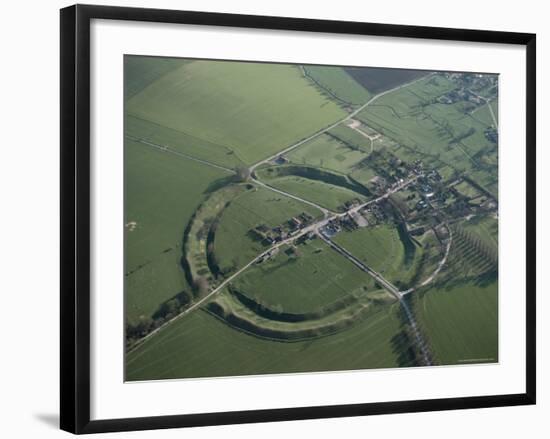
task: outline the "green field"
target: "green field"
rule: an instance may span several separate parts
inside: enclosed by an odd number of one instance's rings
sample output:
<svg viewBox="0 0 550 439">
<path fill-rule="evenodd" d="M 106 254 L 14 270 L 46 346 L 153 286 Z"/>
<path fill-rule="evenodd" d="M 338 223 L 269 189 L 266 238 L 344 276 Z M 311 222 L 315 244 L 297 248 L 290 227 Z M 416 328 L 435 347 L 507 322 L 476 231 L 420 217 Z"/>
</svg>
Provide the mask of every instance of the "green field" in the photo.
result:
<svg viewBox="0 0 550 439">
<path fill-rule="evenodd" d="M 333 128 L 329 132 L 329 134 L 342 142 L 352 149 L 362 151 L 366 153 L 370 153 L 373 149 L 373 145 L 370 139 L 362 135 L 353 129 L 343 124 L 339 124 L 339 125 Z"/>
<path fill-rule="evenodd" d="M 373 169 L 365 165 L 362 165 L 355 170 L 351 173 L 351 177 L 352 177 L 359 182 L 365 185 L 368 185 L 369 183 L 377 174 Z"/>
<path fill-rule="evenodd" d="M 188 60 L 177 58 L 151 57 L 144 56 L 124 56 L 124 73 L 125 77 L 124 86 L 124 95 L 127 100 L 161 77 L 171 71 L 189 62 Z"/>
<path fill-rule="evenodd" d="M 403 264 L 404 252 L 403 246 L 396 228 L 388 225 L 382 225 L 378 226 L 361 228 L 351 232 L 343 231 L 337 235 L 332 239 L 360 259 L 376 271 L 384 275 L 387 271 L 394 271 Z"/>
<path fill-rule="evenodd" d="M 472 113 L 472 117 L 482 122 L 488 126 L 494 126 L 494 122 L 488 107 L 490 106 L 498 123 L 498 99 L 493 99 L 489 103 L 482 106 L 477 109 Z"/>
<path fill-rule="evenodd" d="M 215 232 L 215 225 L 226 208 L 238 195 L 247 190 L 247 185 L 241 184 L 228 184 L 209 194 L 208 197 L 195 212 L 185 234 L 185 258 L 191 281 L 195 285 L 200 278 L 208 282 L 210 288 L 216 283 L 217 272 L 211 270 L 212 261 L 209 257 L 209 248 L 212 247 L 212 232 Z"/>
<path fill-rule="evenodd" d="M 249 235 L 250 231 L 258 225 L 263 224 L 271 228 L 279 225 L 304 212 L 314 217 L 320 217 L 321 211 L 309 205 L 258 186 L 242 194 L 231 202 L 229 206 L 224 210 L 215 234 L 214 251 L 219 265 L 222 271 L 228 270 L 232 271 L 244 265 L 261 253 L 267 247 Z"/>
<path fill-rule="evenodd" d="M 341 173 L 351 173 L 357 164 L 368 156 L 364 152 L 353 149 L 340 142 L 328 135 L 322 135 L 310 141 L 296 149 L 286 157 L 293 163 L 319 167 Z"/>
<path fill-rule="evenodd" d="M 336 99 L 338 103 L 353 105 L 361 105 L 365 103 L 371 98 L 371 94 L 361 85 L 352 78 L 343 68 L 334 66 L 303 66 L 305 72 L 322 90 L 330 96 Z"/>
<path fill-rule="evenodd" d="M 137 139 L 144 140 L 160 146 L 166 147 L 172 150 L 186 154 L 192 157 L 207 161 L 215 164 L 234 169 L 240 166 L 244 166 L 244 162 L 229 148 L 223 145 L 210 142 L 190 135 L 180 131 L 169 128 L 141 119 L 128 115 L 125 119 L 125 133 L 127 137 Z"/>
<path fill-rule="evenodd" d="M 255 63 L 193 61 L 167 73 L 128 100 L 126 106 L 127 114 L 183 133 L 197 139 L 230 148 L 238 158 L 247 164 L 251 164 L 276 152 L 345 116 L 345 112 L 334 102 L 320 93 L 315 86 L 310 84 L 297 67 L 288 65 L 274 65 Z"/>
<path fill-rule="evenodd" d="M 473 217 L 471 220 L 463 222 L 462 225 L 466 230 L 476 234 L 476 236 L 479 236 L 481 240 L 489 246 L 493 247 L 494 249 L 498 249 L 498 220 L 492 217 L 478 218 Z"/>
<path fill-rule="evenodd" d="M 332 239 L 402 290 L 414 287 L 435 270 L 436 265 L 443 256 L 439 244 L 432 233 L 427 233 L 418 241 L 420 245 L 407 240 L 405 236 L 401 237 L 396 227 L 388 225 L 378 225 L 339 233 Z"/>
<path fill-rule="evenodd" d="M 290 343 L 275 342 L 255 337 L 229 327 L 226 323 L 203 311 L 196 312 L 177 321 L 154 337 L 154 343 L 150 340 L 128 355 L 126 365 L 126 381 L 179 378 L 250 375 L 263 374 L 395 367 L 401 365 L 399 357 L 403 349 L 399 342 L 400 321 L 397 315 L 397 306 L 391 306 L 359 323 L 350 330 L 314 340 Z"/>
<path fill-rule="evenodd" d="M 453 227 L 453 242 L 445 273 L 438 283 L 430 288 L 421 290 L 415 293 L 415 307 L 419 323 L 429 338 L 439 364 L 462 364 L 498 361 L 498 313 L 497 246 L 498 234 L 497 221 L 492 218 L 474 218 L 469 221 L 463 221 Z"/>
<path fill-rule="evenodd" d="M 142 315 L 147 316 L 154 312 L 161 303 L 188 288 L 179 262 L 182 256 L 182 244 L 185 228 L 194 211 L 205 197 L 205 192 L 211 183 L 228 175 L 222 171 L 175 156 L 138 143 L 127 140 L 125 146 L 125 234 L 126 311 L 128 319 L 132 320 Z"/>
<path fill-rule="evenodd" d="M 425 330 L 438 360 L 442 364 L 462 364 L 498 361 L 498 298 L 497 283 L 493 281 L 486 285 L 471 283 L 461 283 L 445 288 L 431 288 L 424 294 L 420 295 L 416 304 L 416 309 L 419 322 Z"/>
<path fill-rule="evenodd" d="M 279 308 L 291 313 L 302 313 L 308 311 L 315 311 L 347 295 L 357 291 L 364 292 L 363 288 L 373 289 L 374 284 L 372 278 L 329 247 L 318 238 L 307 243 L 297 246 L 298 257 L 288 256 L 283 249 L 272 259 L 256 266 L 245 273 L 232 283 L 238 290 L 246 294 L 252 299 L 274 309 Z"/>
<path fill-rule="evenodd" d="M 453 187 L 461 194 L 469 198 L 474 198 L 480 195 L 480 193 L 476 188 L 464 181 L 463 181 Z"/>
<path fill-rule="evenodd" d="M 472 74 L 223 61 L 124 56 L 124 221 L 125 379 L 129 381 L 476 363 L 498 361 L 498 140 L 489 108 L 498 116 L 497 78 Z M 385 90 L 421 75 L 425 77 L 372 99 L 374 89 Z M 492 101 L 480 106 L 479 93 Z"/>
<path fill-rule="evenodd" d="M 347 202 L 356 199 L 364 201 L 365 197 L 358 193 L 346 188 L 321 181 L 293 175 L 287 175 L 268 180 L 269 185 L 273 187 L 317 204 L 330 210 L 335 211 L 342 210 L 342 206 Z"/>
<path fill-rule="evenodd" d="M 397 143 L 398 147 L 392 148 L 392 152 L 404 161 L 411 161 L 420 158 L 426 163 L 438 168 L 450 166 L 460 172 L 465 172 L 474 180 L 491 192 L 496 193 L 495 183 L 497 174 L 496 163 L 489 166 L 483 158 L 488 154 L 493 154 L 495 146 L 484 135 L 487 124 L 465 112 L 464 105 L 460 103 L 450 105 L 434 103 L 434 99 L 453 89 L 452 83 L 441 76 L 434 76 L 420 81 L 410 86 L 387 94 L 363 110 L 357 117 L 362 121 Z"/>
</svg>

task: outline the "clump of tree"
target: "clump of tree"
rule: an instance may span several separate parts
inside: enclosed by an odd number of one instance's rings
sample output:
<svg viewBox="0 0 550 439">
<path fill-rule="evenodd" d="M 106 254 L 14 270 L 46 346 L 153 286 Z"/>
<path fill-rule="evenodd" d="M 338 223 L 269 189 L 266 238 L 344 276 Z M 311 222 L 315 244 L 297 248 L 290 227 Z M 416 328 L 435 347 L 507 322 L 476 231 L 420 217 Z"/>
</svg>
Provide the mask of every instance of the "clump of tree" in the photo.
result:
<svg viewBox="0 0 550 439">
<path fill-rule="evenodd" d="M 193 284 L 193 288 L 195 296 L 196 297 L 203 297 L 209 290 L 209 283 L 208 279 L 204 276 L 199 276 L 194 280 Z"/>
<path fill-rule="evenodd" d="M 246 182 L 250 179 L 251 175 L 251 172 L 249 168 L 244 166 L 238 166 L 235 171 L 236 171 L 236 177 L 239 182 Z"/>
<path fill-rule="evenodd" d="M 126 339 L 126 347 L 130 346 L 138 340 L 146 335 L 154 329 L 154 320 L 150 317 L 141 316 L 136 322 L 127 322 L 126 325 L 125 337 Z"/>
<path fill-rule="evenodd" d="M 136 321 L 126 321 L 125 338 L 126 349 L 132 346 L 137 342 L 188 308 L 191 303 L 191 299 L 187 292 L 183 291 L 172 298 L 162 303 L 156 311 L 150 316 L 142 316 Z"/>
<path fill-rule="evenodd" d="M 471 232 L 458 225 L 454 229 L 455 234 L 462 239 L 488 264 L 491 269 L 494 269 L 498 267 L 498 247 L 490 245 L 481 239 L 478 235 Z"/>
</svg>

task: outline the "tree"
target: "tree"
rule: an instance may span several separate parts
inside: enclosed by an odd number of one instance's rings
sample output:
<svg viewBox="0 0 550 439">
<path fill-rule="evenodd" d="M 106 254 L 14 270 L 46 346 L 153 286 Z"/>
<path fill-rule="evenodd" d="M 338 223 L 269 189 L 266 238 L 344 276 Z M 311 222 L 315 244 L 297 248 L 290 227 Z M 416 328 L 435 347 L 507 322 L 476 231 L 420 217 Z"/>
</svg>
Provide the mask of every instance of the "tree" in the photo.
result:
<svg viewBox="0 0 550 439">
<path fill-rule="evenodd" d="M 200 276 L 195 279 L 194 284 L 194 288 L 197 296 L 199 296 L 199 297 L 204 295 L 208 292 L 209 288 L 209 283 L 207 278 L 203 276 Z"/>
<path fill-rule="evenodd" d="M 236 168 L 236 173 L 238 181 L 243 182 L 247 182 L 250 177 L 251 173 L 249 168 L 244 166 L 240 166 Z"/>
</svg>

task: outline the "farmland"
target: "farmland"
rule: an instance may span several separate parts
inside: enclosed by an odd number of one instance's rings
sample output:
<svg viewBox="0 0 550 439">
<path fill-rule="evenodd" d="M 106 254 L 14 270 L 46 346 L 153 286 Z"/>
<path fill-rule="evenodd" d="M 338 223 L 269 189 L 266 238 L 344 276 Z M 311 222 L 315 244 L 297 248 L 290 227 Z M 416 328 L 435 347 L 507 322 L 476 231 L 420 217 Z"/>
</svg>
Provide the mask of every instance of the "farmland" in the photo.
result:
<svg viewBox="0 0 550 439">
<path fill-rule="evenodd" d="M 396 69 L 392 69 L 365 67 L 358 68 L 354 67 L 350 67 L 343 69 L 360 84 L 372 93 L 376 94 L 421 77 L 426 75 L 427 72 L 419 70 Z"/>
<path fill-rule="evenodd" d="M 438 360 L 443 364 L 462 364 L 498 361 L 498 296 L 496 281 L 487 284 L 463 283 L 443 288 L 433 288 L 418 297 L 417 310 L 420 322 L 424 326 L 429 337 Z"/>
<path fill-rule="evenodd" d="M 494 123 L 489 106 L 490 106 L 493 111 L 493 113 L 498 120 L 498 99 L 495 99 L 481 107 L 471 115 L 483 123 L 487 125 L 494 125 Z"/>
<path fill-rule="evenodd" d="M 183 232 L 194 211 L 204 198 L 209 185 L 213 182 L 226 176 L 224 172 L 175 157 L 135 142 L 127 140 L 125 146 L 125 214 L 126 292 L 127 317 L 131 320 L 151 315 L 162 302 L 188 288 L 179 263 L 182 253 Z"/>
<path fill-rule="evenodd" d="M 251 236 L 250 231 L 259 225 L 263 225 L 272 228 L 289 221 L 293 217 L 305 212 L 314 217 L 320 217 L 320 211 L 308 205 L 260 187 L 242 194 L 234 200 L 223 212 L 216 230 L 214 245 L 217 261 L 222 271 L 239 268 L 266 248 L 257 238 Z"/>
<path fill-rule="evenodd" d="M 151 57 L 141 56 L 124 56 L 125 81 L 124 83 L 125 87 L 124 94 L 126 100 L 130 98 L 167 73 L 189 62 L 185 59 L 173 58 Z"/>
<path fill-rule="evenodd" d="M 496 153 L 496 146 L 487 136 L 487 130 L 491 125 L 481 109 L 476 114 L 470 114 L 468 104 L 458 102 L 450 104 L 443 100 L 451 93 L 456 93 L 453 83 L 440 75 L 428 77 L 400 90 L 382 97 L 372 106 L 368 107 L 358 115 L 359 119 L 395 142 L 396 146 L 390 149 L 402 160 L 408 161 L 420 156 L 425 162 L 437 168 L 451 168 L 458 172 L 465 173 L 497 198 L 498 188 L 496 181 L 497 172 Z"/>
<path fill-rule="evenodd" d="M 371 95 L 367 89 L 358 82 L 341 67 L 329 66 L 303 66 L 304 73 L 321 89 L 321 91 L 334 97 L 337 102 L 346 105 L 361 105 L 368 101 Z"/>
<path fill-rule="evenodd" d="M 330 210 L 335 211 L 342 210 L 344 205 L 353 200 L 360 200 L 364 201 L 369 194 L 368 189 L 362 185 L 355 182 L 343 174 L 329 172 L 318 168 L 303 166 L 287 166 L 283 167 L 271 168 L 262 169 L 258 174 L 271 186 L 277 189 L 300 197 L 308 201 L 313 202 Z"/>
<path fill-rule="evenodd" d="M 124 164 L 125 308 L 125 377 L 128 381 L 463 364 L 498 361 L 498 81 L 495 75 L 349 67 L 300 65 L 125 56 Z"/>
<path fill-rule="evenodd" d="M 244 165 L 244 162 L 235 154 L 233 150 L 226 146 L 218 144 L 193 136 L 181 131 L 165 127 L 161 125 L 128 115 L 125 119 L 125 132 L 127 137 L 131 138 L 144 140 L 162 146 L 166 146 L 175 151 L 222 166 L 233 168 Z"/>
<path fill-rule="evenodd" d="M 290 313 L 302 313 L 308 311 L 315 311 L 345 296 L 358 291 L 373 289 L 373 280 L 344 258 L 340 257 L 320 240 L 316 240 L 296 247 L 299 257 L 292 252 L 289 256 L 283 249 L 271 260 L 251 269 L 234 283 L 235 288 L 252 298 L 270 308 L 278 307 Z"/>
<path fill-rule="evenodd" d="M 423 237 L 421 242 L 414 242 L 403 233 L 399 233 L 397 228 L 383 225 L 359 229 L 353 232 L 339 233 L 334 240 L 396 285 L 404 289 L 411 287 L 420 280 L 426 278 L 433 272 L 438 261 L 442 258 L 443 254 L 437 242 L 430 233 Z"/>
<path fill-rule="evenodd" d="M 305 199 L 316 203 L 333 211 L 341 210 L 343 204 L 354 199 L 362 198 L 362 196 L 348 189 L 335 185 L 298 176 L 285 176 L 269 181 L 271 185 L 276 188 L 292 194 L 297 195 Z"/>
<path fill-rule="evenodd" d="M 309 142 L 302 147 L 294 151 L 287 156 L 292 163 L 314 166 L 345 174 L 352 172 L 356 165 L 365 158 L 367 154 L 356 149 L 353 149 L 329 135 L 325 134 Z"/>
<path fill-rule="evenodd" d="M 395 307 L 389 307 L 347 331 L 315 340 L 292 343 L 279 343 L 252 336 L 237 330 L 228 329 L 226 323 L 203 311 L 194 313 L 187 318 L 179 320 L 158 335 L 154 343 L 143 344 L 143 348 L 128 355 L 126 373 L 126 379 L 130 381 L 187 377 L 207 377 L 300 372 L 393 367 L 397 366 L 400 349 L 398 336 L 400 326 Z"/>
<path fill-rule="evenodd" d="M 245 163 L 250 164 L 271 154 L 342 118 L 345 114 L 337 104 L 325 97 L 303 77 L 299 69 L 294 66 L 251 63 L 195 61 L 184 65 L 164 75 L 128 100 L 126 104 L 127 115 L 151 122 L 212 144 L 221 145 L 232 150 L 237 157 Z"/>
</svg>

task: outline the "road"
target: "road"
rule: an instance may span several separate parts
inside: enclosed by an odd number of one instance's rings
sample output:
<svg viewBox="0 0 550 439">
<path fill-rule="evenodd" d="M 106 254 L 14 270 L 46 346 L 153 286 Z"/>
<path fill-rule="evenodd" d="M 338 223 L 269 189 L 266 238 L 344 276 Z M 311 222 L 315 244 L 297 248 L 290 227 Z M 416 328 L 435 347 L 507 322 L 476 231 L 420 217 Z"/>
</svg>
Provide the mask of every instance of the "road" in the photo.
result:
<svg viewBox="0 0 550 439">
<path fill-rule="evenodd" d="M 402 296 L 398 288 L 396 287 L 377 272 L 365 264 L 360 260 L 344 248 L 340 246 L 333 241 L 331 239 L 321 232 L 316 234 L 326 243 L 336 251 L 345 257 L 349 260 L 355 265 L 359 268 L 367 273 L 372 277 L 399 300 L 401 300 Z"/>
<path fill-rule="evenodd" d="M 447 223 L 446 226 L 449 236 L 447 243 L 445 252 L 443 257 L 432 274 L 429 276 L 416 287 L 411 288 L 405 291 L 401 291 L 401 294 L 404 296 L 413 292 L 418 288 L 427 285 L 432 282 L 439 273 L 445 264 L 448 258 L 453 239 L 452 232 Z"/>
<path fill-rule="evenodd" d="M 230 282 L 268 253 L 274 249 L 279 247 L 289 242 L 288 240 L 279 243 L 271 247 L 257 256 L 233 274 L 227 278 L 210 292 L 192 305 L 184 311 L 178 314 L 142 338 L 127 351 L 128 354 L 133 351 L 148 339 L 170 324 L 190 313 L 202 305 L 220 291 Z"/>
<path fill-rule="evenodd" d="M 172 154 L 203 164 L 222 170 L 232 173 L 236 173 L 234 169 L 228 168 L 206 160 L 200 159 L 190 155 L 174 150 L 169 147 L 165 145 L 157 144 L 149 141 L 145 139 L 134 137 L 135 136 L 125 135 L 129 139 L 141 143 L 168 153 Z"/>
<path fill-rule="evenodd" d="M 226 285 L 263 257 L 275 249 L 287 244 L 312 231 L 316 233 L 330 221 L 361 209 L 371 204 L 386 198 L 410 184 L 416 177 L 404 182 L 377 198 L 357 206 L 342 213 L 335 213 L 314 203 L 296 196 L 274 188 L 262 182 L 256 178 L 253 171 L 259 166 L 289 152 L 303 144 L 325 133 L 341 123 L 351 119 L 361 111 L 381 97 L 424 79 L 431 75 L 427 75 L 378 94 L 340 120 L 306 138 L 301 140 L 269 157 L 254 164 L 249 168 L 252 178 L 256 184 L 278 193 L 303 202 L 319 209 L 324 213 L 324 219 L 304 228 L 294 235 L 274 245 L 257 256 L 226 279 L 206 295 L 187 309 L 166 322 L 142 338 L 126 352 L 130 353 L 168 325 L 190 313 L 202 305 L 223 289 Z M 200 159 L 159 144 L 132 136 L 125 135 L 130 139 L 160 150 L 166 152 L 231 173 L 235 173 L 234 169 L 228 168 L 206 160 Z"/>
<path fill-rule="evenodd" d="M 380 134 L 375 134 L 377 135 L 372 136 L 360 129 L 361 124 L 362 123 L 354 119 L 351 119 L 349 124 L 347 126 L 357 132 L 361 135 L 366 138 L 370 141 L 371 151 L 370 150 L 371 154 L 374 150 L 374 140 L 378 139 L 380 136 Z"/>
<path fill-rule="evenodd" d="M 412 312 L 409 307 L 409 306 L 405 300 L 401 300 L 400 303 L 406 315 L 414 335 L 416 343 L 420 349 L 424 362 L 424 366 L 429 366 L 433 365 L 429 351 L 425 342 L 417 325 Z"/>
<path fill-rule="evenodd" d="M 471 93 L 478 98 L 485 102 L 485 103 L 488 107 L 492 120 L 493 118 L 494 128 L 498 130 L 498 124 L 497 119 L 494 113 L 491 105 L 490 105 L 492 101 L 480 95 L 478 95 L 474 93 L 470 90 Z M 476 111 L 482 107 L 478 107 L 475 111 Z"/>
<path fill-rule="evenodd" d="M 384 194 L 374 199 L 354 207 L 342 213 L 335 213 L 305 227 L 289 237 L 273 245 L 258 255 L 225 280 L 206 295 L 200 299 L 184 311 L 163 323 L 163 324 L 142 338 L 127 351 L 128 354 L 133 351 L 147 340 L 164 328 L 178 319 L 188 314 L 202 305 L 218 293 L 229 283 L 255 263 L 274 250 L 288 244 L 305 235 L 311 232 L 319 234 L 319 230 L 333 220 L 353 212 L 356 212 L 371 204 L 382 200 L 407 186 L 417 179 L 417 177 L 413 177 L 390 190 Z M 382 279 L 382 283 L 387 281 L 378 274 Z"/>
<path fill-rule="evenodd" d="M 254 176 L 252 176 L 253 181 L 260 186 L 277 193 L 296 200 L 312 206 L 322 211 L 325 218 L 330 214 L 328 213 L 337 214 L 330 210 L 315 203 L 297 196 L 278 189 L 271 186 L 265 183 L 258 179 Z"/>
<path fill-rule="evenodd" d="M 415 338 L 415 341 L 420 350 L 425 365 L 428 366 L 432 365 L 431 357 L 426 343 L 419 329 L 412 312 L 409 307 L 408 303 L 403 299 L 404 295 L 398 288 L 386 279 L 383 276 L 361 261 L 345 249 L 320 232 L 318 236 L 332 248 L 349 260 L 362 270 L 366 272 L 388 291 L 396 297 L 403 309 Z"/>
<path fill-rule="evenodd" d="M 410 85 L 419 81 L 425 79 L 431 75 L 431 74 L 422 77 L 380 93 L 374 96 L 365 103 L 350 113 L 345 117 L 305 138 L 274 154 L 254 164 L 250 168 L 251 172 L 259 166 L 272 161 L 278 157 L 286 154 L 305 143 L 308 142 L 334 128 L 343 122 L 344 122 L 353 118 L 365 108 L 383 96 L 390 93 Z"/>
</svg>

